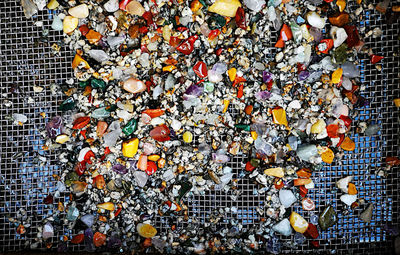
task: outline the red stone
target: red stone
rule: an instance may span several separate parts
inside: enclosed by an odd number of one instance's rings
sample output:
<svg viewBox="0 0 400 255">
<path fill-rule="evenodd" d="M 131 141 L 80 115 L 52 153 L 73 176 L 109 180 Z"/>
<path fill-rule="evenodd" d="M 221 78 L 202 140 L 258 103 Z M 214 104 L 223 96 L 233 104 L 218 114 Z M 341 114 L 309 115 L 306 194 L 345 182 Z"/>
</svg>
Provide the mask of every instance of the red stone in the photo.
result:
<svg viewBox="0 0 400 255">
<path fill-rule="evenodd" d="M 278 190 L 284 187 L 284 183 L 282 179 L 280 178 L 275 178 L 274 181 L 274 187 Z"/>
<path fill-rule="evenodd" d="M 79 244 L 83 242 L 84 240 L 84 234 L 78 234 L 72 238 L 71 243 L 74 244 Z"/>
<path fill-rule="evenodd" d="M 89 29 L 87 25 L 85 24 L 84 24 L 80 26 L 79 29 L 82 35 L 85 36 L 86 36 L 86 35 L 89 31 Z"/>
<path fill-rule="evenodd" d="M 348 36 L 348 37 L 346 40 L 346 42 L 349 48 L 355 47 L 356 46 L 360 44 L 360 39 L 358 31 L 356 26 L 352 25 L 345 25 L 344 28 Z"/>
<path fill-rule="evenodd" d="M 161 109 L 148 109 L 141 112 L 144 114 L 146 114 L 152 118 L 155 118 L 161 116 L 165 113 L 165 111 Z"/>
<path fill-rule="evenodd" d="M 306 237 L 314 239 L 318 238 L 319 235 L 317 227 L 314 224 L 310 223 L 309 224 L 305 233 L 304 234 Z"/>
<path fill-rule="evenodd" d="M 307 195 L 308 191 L 307 187 L 306 189 L 305 186 L 300 186 L 299 189 L 299 193 L 301 197 L 305 197 Z"/>
<path fill-rule="evenodd" d="M 339 132 L 338 134 L 339 126 L 334 124 L 331 124 L 326 127 L 327 131 L 328 137 L 333 138 L 335 138 L 339 137 Z"/>
<path fill-rule="evenodd" d="M 240 6 L 237 10 L 235 17 L 235 21 L 237 26 L 245 30 L 247 29 L 246 21 L 244 9 L 241 7 Z"/>
<path fill-rule="evenodd" d="M 222 54 L 223 48 L 220 48 L 216 50 L 216 55 L 219 56 Z"/>
<path fill-rule="evenodd" d="M 147 22 L 147 26 L 151 27 L 150 26 L 156 27 L 156 25 L 153 20 L 153 16 L 151 12 L 150 11 L 146 11 L 142 16 L 146 21 Z"/>
<path fill-rule="evenodd" d="M 394 156 L 390 157 L 387 157 L 385 160 L 386 164 L 390 166 L 395 166 L 400 165 L 400 159 L 397 157 L 393 157 Z"/>
<path fill-rule="evenodd" d="M 106 235 L 102 233 L 98 232 L 96 232 L 93 237 L 93 242 L 96 247 L 99 247 L 104 245 L 106 241 Z"/>
<path fill-rule="evenodd" d="M 126 8 L 127 4 L 132 0 L 122 0 L 121 2 L 120 0 L 119 7 L 121 10 L 126 10 Z"/>
<path fill-rule="evenodd" d="M 246 164 L 245 169 L 247 171 L 252 172 L 255 168 L 250 162 L 249 160 Z"/>
<path fill-rule="evenodd" d="M 165 124 L 163 124 L 156 127 L 152 130 L 150 132 L 150 136 L 157 141 L 161 142 L 168 141 L 170 140 L 169 133 L 170 135 L 170 131 L 168 128 Z"/>
<path fill-rule="evenodd" d="M 280 35 L 278 41 L 275 45 L 275 47 L 279 48 L 283 48 L 285 45 L 285 41 L 291 40 L 293 37 L 291 30 L 289 26 L 285 24 L 284 23 L 280 31 Z"/>
<path fill-rule="evenodd" d="M 91 150 L 87 152 L 84 157 L 84 161 L 82 162 L 87 162 L 88 164 L 92 164 L 91 158 L 94 158 L 95 156 L 93 152 L 93 150 L 92 152 Z"/>
<path fill-rule="evenodd" d="M 320 246 L 319 241 L 315 240 L 311 241 L 311 243 L 315 248 L 319 248 Z"/>
<path fill-rule="evenodd" d="M 344 134 L 340 134 L 339 137 L 340 139 L 337 145 L 335 146 L 338 147 L 341 145 L 345 138 L 345 135 Z"/>
<path fill-rule="evenodd" d="M 186 55 L 189 55 L 194 49 L 194 42 L 198 39 L 198 35 L 195 35 L 190 37 L 179 45 L 176 49 L 180 52 Z"/>
<path fill-rule="evenodd" d="M 194 72 L 200 77 L 203 78 L 207 77 L 208 73 L 208 70 L 206 64 L 202 61 L 200 61 L 196 63 L 193 67 Z"/>
<path fill-rule="evenodd" d="M 147 34 L 149 30 L 148 29 L 146 26 L 143 26 L 139 28 L 139 32 L 142 34 Z"/>
<path fill-rule="evenodd" d="M 218 37 L 218 35 L 222 32 L 218 29 L 213 29 L 215 30 L 211 30 L 208 36 L 208 39 L 212 41 L 213 40 L 217 37 Z"/>
<path fill-rule="evenodd" d="M 151 161 L 147 161 L 147 167 L 145 171 L 148 175 L 150 175 L 154 174 L 157 170 L 157 164 L 156 166 L 155 162 Z"/>
<path fill-rule="evenodd" d="M 374 55 L 372 55 L 371 58 L 371 63 L 374 64 L 375 64 L 384 58 L 385 57 Z"/>
<path fill-rule="evenodd" d="M 83 175 L 83 174 L 86 170 L 86 162 L 84 161 L 80 162 L 79 162 L 76 164 L 74 169 L 75 171 L 78 175 L 79 176 Z"/>
<path fill-rule="evenodd" d="M 241 84 L 238 89 L 237 97 L 240 98 L 242 98 L 243 94 L 244 85 L 242 84 Z"/>
<path fill-rule="evenodd" d="M 331 39 L 324 39 L 320 41 L 319 45 L 325 44 L 326 45 L 326 49 L 322 51 L 319 50 L 317 45 L 317 49 L 320 53 L 321 52 L 325 54 L 328 54 L 329 50 L 331 50 L 332 49 L 334 45 L 334 41 Z"/>
<path fill-rule="evenodd" d="M 73 123 L 73 125 L 72 129 L 76 129 L 75 130 L 84 128 L 85 127 L 89 124 L 91 119 L 89 118 L 91 117 L 81 117 L 77 118 Z"/>
<path fill-rule="evenodd" d="M 343 122 L 344 120 L 344 123 L 347 128 L 351 126 L 352 121 L 351 118 L 350 118 L 347 116 L 341 115 L 340 118 Z"/>
<path fill-rule="evenodd" d="M 177 37 L 175 37 L 171 36 L 170 39 L 169 44 L 173 47 L 177 47 L 180 43 L 181 41 L 182 40 Z"/>
</svg>

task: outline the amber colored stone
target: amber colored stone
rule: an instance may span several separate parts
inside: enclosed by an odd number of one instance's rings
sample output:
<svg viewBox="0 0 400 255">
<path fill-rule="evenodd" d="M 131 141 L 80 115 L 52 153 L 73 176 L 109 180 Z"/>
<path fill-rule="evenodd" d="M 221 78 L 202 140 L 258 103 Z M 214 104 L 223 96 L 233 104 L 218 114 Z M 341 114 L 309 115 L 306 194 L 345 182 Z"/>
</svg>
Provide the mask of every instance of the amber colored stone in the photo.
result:
<svg viewBox="0 0 400 255">
<path fill-rule="evenodd" d="M 321 155 L 322 161 L 326 163 L 331 164 L 333 162 L 335 154 L 334 156 L 334 154 L 332 150 L 328 148 L 326 148 L 324 152 Z"/>
<path fill-rule="evenodd" d="M 85 69 L 89 69 L 90 67 L 88 63 L 78 54 L 76 54 L 73 60 L 72 64 L 72 68 L 74 69 L 78 67 L 82 62 L 84 63 L 84 67 Z"/>
<path fill-rule="evenodd" d="M 203 6 L 200 2 L 199 0 L 195 0 L 191 2 L 190 7 L 192 12 L 195 13 L 203 7 Z"/>
<path fill-rule="evenodd" d="M 155 118 L 161 116 L 165 113 L 165 111 L 161 109 L 148 109 L 141 112 L 144 114 L 146 114 L 152 118 Z"/>
<path fill-rule="evenodd" d="M 87 40 L 92 44 L 97 44 L 95 43 L 99 42 L 102 37 L 103 36 L 99 33 L 93 30 L 90 30 L 86 35 Z"/>
<path fill-rule="evenodd" d="M 17 233 L 21 235 L 26 233 L 26 229 L 22 224 L 18 224 L 20 225 L 17 227 Z"/>
<path fill-rule="evenodd" d="M 331 24 L 336 26 L 341 27 L 349 23 L 349 14 L 345 12 L 338 12 L 340 13 L 336 13 L 328 18 Z"/>
<path fill-rule="evenodd" d="M 71 243 L 75 244 L 79 244 L 83 242 L 84 238 L 84 234 L 78 234 L 72 238 Z"/>
<path fill-rule="evenodd" d="M 350 48 L 354 47 L 360 44 L 360 37 L 356 26 L 352 25 L 345 25 L 344 28 L 348 37 L 347 36 L 346 43 L 349 48 Z"/>
<path fill-rule="evenodd" d="M 138 24 L 134 24 L 130 26 L 128 30 L 129 36 L 134 39 L 138 37 L 140 33 L 139 34 L 139 30 L 140 26 Z"/>
<path fill-rule="evenodd" d="M 351 195 L 356 195 L 358 193 L 355 185 L 356 184 L 350 183 L 348 185 L 348 194 Z"/>
<path fill-rule="evenodd" d="M 298 176 L 299 177 L 306 178 L 310 178 L 312 174 L 311 170 L 304 168 L 301 169 L 296 172 L 296 173 Z"/>
<path fill-rule="evenodd" d="M 340 147 L 344 150 L 349 151 L 353 151 L 355 149 L 355 145 L 354 141 L 352 141 L 349 137 L 345 137 L 345 138 L 341 144 Z"/>
<path fill-rule="evenodd" d="M 161 142 L 168 141 L 170 140 L 169 133 L 170 135 L 170 131 L 168 127 L 164 124 L 163 124 L 156 127 L 152 130 L 150 132 L 150 136 L 157 141 Z"/>
<path fill-rule="evenodd" d="M 297 178 L 299 179 L 295 179 L 294 182 L 294 186 L 303 186 L 308 184 L 312 182 L 312 180 L 307 178 Z"/>
<path fill-rule="evenodd" d="M 104 175 L 97 175 L 94 179 L 93 177 L 93 181 L 96 186 L 96 188 L 101 189 L 103 189 L 105 186 L 106 185 L 105 180 L 103 176 Z"/>
<path fill-rule="evenodd" d="M 166 161 L 164 158 L 160 158 L 157 163 L 158 168 L 163 168 L 165 166 L 166 162 Z"/>
<path fill-rule="evenodd" d="M 93 242 L 96 247 L 99 247 L 104 245 L 106 241 L 106 235 L 102 233 L 98 232 L 96 232 L 93 237 Z"/>
</svg>

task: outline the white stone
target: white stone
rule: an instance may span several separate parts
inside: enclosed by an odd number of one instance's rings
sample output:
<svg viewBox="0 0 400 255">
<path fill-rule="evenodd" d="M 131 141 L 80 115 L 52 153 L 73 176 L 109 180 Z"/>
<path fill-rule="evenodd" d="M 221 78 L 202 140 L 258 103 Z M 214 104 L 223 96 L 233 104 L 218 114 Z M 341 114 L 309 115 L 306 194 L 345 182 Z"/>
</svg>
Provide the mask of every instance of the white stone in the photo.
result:
<svg viewBox="0 0 400 255">
<path fill-rule="evenodd" d="M 342 192 L 347 193 L 348 191 L 348 187 L 349 181 L 350 183 L 353 178 L 353 176 L 349 176 L 342 178 L 338 181 L 337 180 L 336 185 Z"/>
<path fill-rule="evenodd" d="M 306 16 L 308 22 L 311 26 L 322 29 L 324 28 L 326 23 L 325 20 L 326 19 L 321 18 L 316 12 L 312 11 L 313 12 L 308 12 Z"/>
<path fill-rule="evenodd" d="M 107 1 L 104 5 L 104 9 L 108 12 L 114 12 L 118 10 L 119 10 L 119 1 L 117 0 L 111 0 Z"/>
<path fill-rule="evenodd" d="M 330 31 L 330 34 L 332 38 L 334 41 L 334 47 L 336 48 L 343 44 L 346 40 L 348 37 L 348 36 L 344 28 L 340 28 L 335 26 L 333 26 Z"/>
<path fill-rule="evenodd" d="M 344 203 L 349 206 L 357 200 L 357 195 L 353 195 L 345 194 L 341 196 L 340 195 L 340 200 Z"/>
<path fill-rule="evenodd" d="M 246 6 L 246 7 L 255 12 L 259 12 L 266 3 L 265 0 L 244 0 L 243 2 Z"/>
<path fill-rule="evenodd" d="M 86 4 L 82 4 L 77 6 L 76 6 L 69 9 L 68 12 L 70 15 L 76 18 L 84 18 L 88 17 L 89 13 L 88 6 Z"/>
<path fill-rule="evenodd" d="M 171 127 L 175 130 L 173 131 L 177 131 L 181 129 L 182 125 L 182 123 L 180 121 L 173 119 L 171 125 Z"/>
<path fill-rule="evenodd" d="M 88 53 L 90 57 L 97 61 L 101 63 L 101 62 L 108 61 L 110 57 L 109 57 L 107 53 L 106 54 L 103 50 L 99 50 L 91 49 Z"/>
<path fill-rule="evenodd" d="M 282 205 L 286 208 L 290 207 L 290 206 L 298 200 L 296 198 L 292 191 L 284 189 L 281 189 L 279 192 L 279 198 Z"/>
<path fill-rule="evenodd" d="M 290 236 L 292 233 L 292 229 L 290 223 L 290 221 L 286 218 L 284 219 L 272 227 L 272 230 L 276 232 L 285 236 Z"/>
</svg>

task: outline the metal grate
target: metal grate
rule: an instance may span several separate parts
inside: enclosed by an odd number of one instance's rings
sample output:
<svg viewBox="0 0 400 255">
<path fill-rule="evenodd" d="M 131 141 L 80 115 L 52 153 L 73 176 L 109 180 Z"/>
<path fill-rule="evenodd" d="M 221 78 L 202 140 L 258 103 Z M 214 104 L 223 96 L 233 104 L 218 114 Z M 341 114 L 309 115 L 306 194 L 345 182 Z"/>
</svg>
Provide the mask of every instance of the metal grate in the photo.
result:
<svg viewBox="0 0 400 255">
<path fill-rule="evenodd" d="M 1 67 L 0 86 L 1 91 L 0 122 L 0 252 L 25 250 L 35 248 L 37 229 L 45 217 L 52 214 L 52 208 L 44 205 L 42 201 L 47 195 L 55 190 L 55 180 L 51 175 L 60 173 L 55 152 L 45 152 L 42 147 L 44 143 L 40 134 L 47 120 L 58 113 L 57 106 L 62 99 L 61 95 L 53 95 L 49 88 L 54 84 L 62 85 L 73 76 L 71 67 L 72 55 L 64 46 L 56 56 L 52 52 L 52 44 L 62 44 L 62 32 L 50 31 L 47 37 L 43 35 L 43 28 L 36 26 L 35 21 L 44 21 L 44 28 L 49 29 L 51 24 L 52 12 L 43 11 L 30 20 L 26 20 L 18 1 L 4 0 L 0 2 L 0 43 Z M 399 156 L 399 110 L 393 105 L 393 99 L 400 97 L 399 74 L 400 58 L 399 23 L 388 25 L 375 10 L 363 10 L 363 18 L 359 25 L 367 31 L 379 26 L 384 33 L 382 38 L 367 37 L 364 43 L 376 53 L 385 57 L 382 63 L 382 71 L 378 71 L 370 62 L 367 55 L 360 55 L 359 63 L 362 74 L 360 81 L 367 89 L 361 94 L 371 101 L 369 106 L 358 111 L 357 121 L 370 121 L 381 125 L 382 129 L 377 135 L 370 137 L 352 135 L 358 145 L 354 153 L 346 153 L 340 164 L 336 163 L 325 167 L 314 175 L 315 189 L 310 191 L 309 195 L 317 204 L 317 210 L 303 214 L 308 220 L 311 214 L 319 214 L 325 205 L 331 203 L 339 212 L 342 208 L 339 199 L 340 194 L 333 188 L 336 181 L 346 175 L 354 175 L 360 197 L 375 204 L 374 215 L 371 223 L 367 224 L 359 220 L 357 211 L 344 215 L 340 213 L 338 223 L 327 231 L 321 232 L 318 239 L 321 245 L 319 249 L 312 249 L 307 242 L 292 251 L 289 247 L 283 247 L 283 252 L 313 252 L 347 254 L 376 253 L 393 254 L 393 238 L 384 231 L 385 224 L 399 225 L 399 186 L 400 174 L 398 168 L 390 170 L 387 177 L 380 177 L 374 174 L 384 166 L 383 162 L 386 156 Z M 186 202 L 189 208 L 189 214 L 202 223 L 207 223 L 214 211 L 233 207 L 238 210 L 226 212 L 226 216 L 219 224 L 229 224 L 232 219 L 248 228 L 258 224 L 262 216 L 256 209 L 266 201 L 265 194 L 254 194 L 256 184 L 251 180 L 242 177 L 237 184 L 237 189 L 240 194 L 236 200 L 232 200 L 230 194 L 223 191 L 209 191 L 200 195 L 191 194 Z M 171 231 L 171 225 L 176 224 L 178 229 L 187 227 L 189 223 L 171 222 L 168 217 L 163 218 L 157 217 L 157 227 L 158 231 Z M 21 218 L 25 210 L 30 228 L 26 235 L 19 236 L 16 232 L 18 223 L 11 220 Z M 244 167 L 243 156 L 236 156 L 229 164 L 237 178 Z M 13 124 L 9 117 L 15 113 L 24 113 L 28 118 L 28 122 L 21 126 Z M 69 229 L 60 227 L 53 241 L 60 240 L 64 234 L 70 235 Z M 69 251 L 83 251 L 83 246 L 71 245 Z M 38 93 L 33 90 L 34 86 L 44 87 L 43 92 Z M 39 244 L 37 248 L 44 248 L 44 244 Z M 355 11 L 355 6 L 350 6 L 351 10 Z"/>
</svg>

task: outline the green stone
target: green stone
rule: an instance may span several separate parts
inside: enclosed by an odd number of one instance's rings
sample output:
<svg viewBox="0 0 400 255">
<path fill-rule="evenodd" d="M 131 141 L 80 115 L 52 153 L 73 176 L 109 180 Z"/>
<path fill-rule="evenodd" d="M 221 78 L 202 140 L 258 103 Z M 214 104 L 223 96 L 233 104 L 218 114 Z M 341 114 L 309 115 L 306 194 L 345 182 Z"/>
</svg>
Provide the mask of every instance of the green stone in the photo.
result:
<svg viewBox="0 0 400 255">
<path fill-rule="evenodd" d="M 254 167 L 258 167 L 260 163 L 260 160 L 258 159 L 254 159 L 254 158 L 250 160 L 250 164 Z"/>
<path fill-rule="evenodd" d="M 199 1 L 206 9 L 208 6 L 204 0 L 199 0 Z"/>
<path fill-rule="evenodd" d="M 97 119 L 101 119 L 106 118 L 110 116 L 110 111 L 108 111 L 107 112 L 106 107 L 102 107 L 97 109 L 92 112 L 91 117 Z"/>
<path fill-rule="evenodd" d="M 335 63 L 339 64 L 343 64 L 347 60 L 348 56 L 347 52 L 348 48 L 346 43 L 344 43 L 334 50 L 333 55 L 335 62 Z"/>
<path fill-rule="evenodd" d="M 181 187 L 178 193 L 178 195 L 177 202 L 179 203 L 184 196 L 192 189 L 192 184 L 189 182 L 184 182 L 186 183 L 181 183 Z"/>
<path fill-rule="evenodd" d="M 75 172 L 70 172 L 66 175 L 65 179 L 65 183 L 67 186 L 71 186 L 72 185 L 74 181 L 78 181 L 79 179 L 79 177 L 77 173 Z"/>
<path fill-rule="evenodd" d="M 320 215 L 318 222 L 322 230 L 325 230 L 334 225 L 337 221 L 337 215 L 332 206 L 327 206 Z"/>
<path fill-rule="evenodd" d="M 138 125 L 138 121 L 135 119 L 133 119 L 129 121 L 122 130 L 125 135 L 128 136 L 132 134 L 136 130 Z"/>
<path fill-rule="evenodd" d="M 209 93 L 214 91 L 214 84 L 210 82 L 204 82 L 203 84 L 204 86 L 204 90 Z"/>
<path fill-rule="evenodd" d="M 113 104 L 107 107 L 106 108 L 107 111 L 112 112 L 116 110 L 118 108 L 116 104 Z"/>
<path fill-rule="evenodd" d="M 80 81 L 79 83 L 79 86 L 82 88 L 84 88 L 90 84 L 90 81 L 88 80 L 84 81 Z"/>
<path fill-rule="evenodd" d="M 211 30 L 223 28 L 221 27 L 225 26 L 226 22 L 225 18 L 222 16 L 217 14 L 213 14 L 207 21 L 207 23 L 209 27 Z"/>
<path fill-rule="evenodd" d="M 69 97 L 69 98 L 62 102 L 60 106 L 59 107 L 60 110 L 62 111 L 66 111 L 74 109 L 75 106 L 75 102 L 73 98 L 71 97 Z"/>
<path fill-rule="evenodd" d="M 250 131 L 250 125 L 240 124 L 235 124 L 235 127 L 239 129 L 245 130 L 246 131 Z"/>
<path fill-rule="evenodd" d="M 103 90 L 105 89 L 106 85 L 106 84 L 103 80 L 97 79 L 92 79 L 91 82 L 91 87 L 95 89 L 99 88 Z"/>
</svg>

